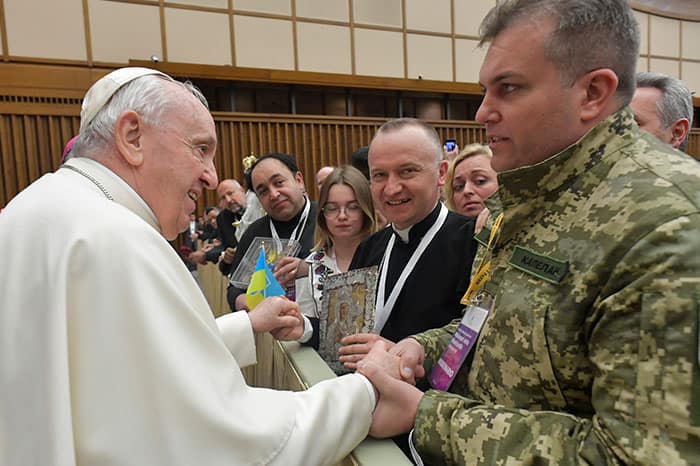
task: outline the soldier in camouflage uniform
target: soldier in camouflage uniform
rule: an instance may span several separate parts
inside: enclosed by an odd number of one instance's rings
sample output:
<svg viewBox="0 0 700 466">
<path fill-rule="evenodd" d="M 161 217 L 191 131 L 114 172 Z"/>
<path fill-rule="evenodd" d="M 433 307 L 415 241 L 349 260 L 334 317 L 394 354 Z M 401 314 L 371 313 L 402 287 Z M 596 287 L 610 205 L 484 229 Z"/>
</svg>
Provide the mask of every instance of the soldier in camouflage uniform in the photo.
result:
<svg viewBox="0 0 700 466">
<path fill-rule="evenodd" d="M 381 435 L 414 425 L 413 442 L 424 461 L 433 464 L 591 464 L 700 465 L 700 170 L 696 162 L 639 130 L 627 105 L 634 89 L 634 65 L 615 68 L 622 60 L 606 61 L 605 42 L 616 44 L 615 52 L 636 58 L 638 38 L 631 12 L 623 0 L 512 0 L 493 9 L 482 25 L 482 38 L 491 42 L 480 76 L 485 89 L 485 98 L 477 116 L 490 133 L 500 190 L 487 204 L 494 217 L 503 212 L 503 225 L 492 255 L 491 276 L 485 287 L 496 299 L 472 352 L 474 358 L 463 363 L 448 393 L 432 390 L 423 395 L 411 385 L 390 379 L 372 364 L 374 349 L 361 369 L 377 386 L 380 396 L 371 433 Z M 523 48 L 544 50 L 544 60 L 558 65 L 561 81 L 567 84 L 566 61 L 547 47 L 557 25 L 565 34 L 554 39 L 580 42 L 583 48 L 598 41 L 597 56 L 570 53 L 584 70 L 569 90 L 550 89 L 550 102 L 541 107 L 529 97 L 539 86 L 528 78 L 546 71 L 546 66 L 524 52 Z M 417 362 L 429 372 L 458 328 L 455 323 L 400 342 L 389 351 L 400 356 L 405 367 Z M 499 124 L 525 104 L 533 115 L 547 104 L 568 127 L 551 119 L 529 129 L 531 139 L 580 134 L 556 151 L 556 140 L 532 147 Z M 624 43 L 625 31 L 634 37 L 634 44 Z M 571 34 L 563 24 L 587 36 Z M 577 120 L 566 119 L 576 109 Z M 418 376 L 423 368 L 412 366 Z"/>
</svg>

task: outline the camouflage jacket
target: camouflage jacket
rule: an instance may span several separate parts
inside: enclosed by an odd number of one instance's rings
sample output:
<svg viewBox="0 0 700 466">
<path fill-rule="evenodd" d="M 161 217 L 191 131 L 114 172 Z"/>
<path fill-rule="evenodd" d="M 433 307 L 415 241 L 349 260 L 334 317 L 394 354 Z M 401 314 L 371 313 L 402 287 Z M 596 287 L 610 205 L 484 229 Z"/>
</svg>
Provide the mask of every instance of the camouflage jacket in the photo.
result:
<svg viewBox="0 0 700 466">
<path fill-rule="evenodd" d="M 608 117 L 574 145 L 542 163 L 499 174 L 500 189 L 488 205 L 494 215 L 504 212 L 503 225 L 493 254 L 491 278 L 486 287 L 495 295 L 495 305 L 482 329 L 471 363 L 463 365 L 448 393 L 431 390 L 422 399 L 415 422 L 414 441 L 423 459 L 430 464 L 591 464 L 700 465 L 700 308 L 700 163 L 640 133 L 627 107 Z M 453 324 L 415 336 L 426 350 L 426 369 L 432 367 L 457 327 Z"/>
</svg>

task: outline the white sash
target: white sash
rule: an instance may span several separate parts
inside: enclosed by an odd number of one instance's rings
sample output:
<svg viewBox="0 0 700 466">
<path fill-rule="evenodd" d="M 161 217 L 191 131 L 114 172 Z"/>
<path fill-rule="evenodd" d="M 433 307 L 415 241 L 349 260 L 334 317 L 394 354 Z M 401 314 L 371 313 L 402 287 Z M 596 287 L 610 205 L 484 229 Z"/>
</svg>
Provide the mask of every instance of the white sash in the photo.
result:
<svg viewBox="0 0 700 466">
<path fill-rule="evenodd" d="M 377 293 L 374 333 L 380 334 L 392 311 L 396 301 L 408 277 L 425 250 L 443 225 L 448 214 L 448 210 L 445 206 L 441 204 L 440 212 L 437 219 L 421 240 L 395 284 L 387 301 L 384 301 L 386 282 L 389 266 L 389 262 L 396 235 L 392 234 L 384 254 L 380 267 L 380 278 Z"/>
</svg>

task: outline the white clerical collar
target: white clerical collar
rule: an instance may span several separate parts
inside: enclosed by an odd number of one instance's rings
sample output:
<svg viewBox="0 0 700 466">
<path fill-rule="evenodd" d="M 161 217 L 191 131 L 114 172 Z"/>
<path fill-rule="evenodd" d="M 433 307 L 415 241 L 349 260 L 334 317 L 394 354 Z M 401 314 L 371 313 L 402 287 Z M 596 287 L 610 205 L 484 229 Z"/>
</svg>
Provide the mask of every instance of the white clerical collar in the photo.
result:
<svg viewBox="0 0 700 466">
<path fill-rule="evenodd" d="M 411 230 L 415 227 L 419 227 L 416 233 L 422 236 L 438 218 L 442 204 L 439 200 L 429 214 L 418 222 L 404 229 L 398 229 L 392 223 L 391 227 L 396 234 L 405 244 L 409 243 Z"/>
<path fill-rule="evenodd" d="M 413 226 L 413 225 L 410 226 L 404 229 L 398 229 L 392 225 L 392 228 L 394 231 L 401 239 L 404 243 L 408 243 L 409 241 L 409 235 L 410 231 Z"/>
</svg>

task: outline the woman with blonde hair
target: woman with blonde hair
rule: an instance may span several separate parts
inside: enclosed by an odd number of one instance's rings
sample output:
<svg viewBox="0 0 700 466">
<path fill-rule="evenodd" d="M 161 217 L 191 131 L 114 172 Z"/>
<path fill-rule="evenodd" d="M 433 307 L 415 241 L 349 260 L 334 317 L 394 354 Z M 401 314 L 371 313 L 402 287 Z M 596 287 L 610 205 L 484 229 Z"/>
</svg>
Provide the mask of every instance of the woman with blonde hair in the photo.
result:
<svg viewBox="0 0 700 466">
<path fill-rule="evenodd" d="M 484 200 L 497 191 L 498 185 L 496 173 L 491 166 L 492 153 L 489 147 L 481 144 L 470 144 L 462 149 L 458 156 L 449 164 L 446 181 L 444 188 L 445 202 L 450 210 L 467 217 L 476 218 L 485 208 Z"/>
<path fill-rule="evenodd" d="M 316 243 L 311 253 L 302 263 L 297 274 L 296 289 L 296 298 L 305 317 L 305 332 L 299 341 L 318 348 L 318 326 L 324 282 L 327 276 L 347 271 L 359 243 L 377 230 L 377 222 L 368 181 L 360 171 L 348 164 L 334 169 L 321 185 L 315 234 Z"/>
</svg>

